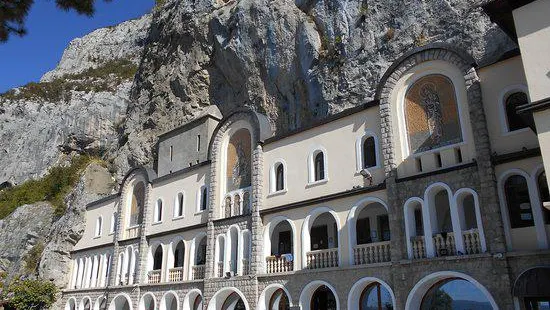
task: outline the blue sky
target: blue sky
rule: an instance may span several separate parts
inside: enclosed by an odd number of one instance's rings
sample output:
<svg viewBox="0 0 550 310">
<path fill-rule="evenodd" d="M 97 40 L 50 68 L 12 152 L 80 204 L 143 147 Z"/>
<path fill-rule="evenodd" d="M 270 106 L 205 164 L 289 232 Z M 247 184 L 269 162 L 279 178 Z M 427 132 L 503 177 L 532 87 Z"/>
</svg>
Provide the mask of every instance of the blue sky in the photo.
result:
<svg viewBox="0 0 550 310">
<path fill-rule="evenodd" d="M 65 48 L 72 39 L 82 36 L 98 28 L 117 24 L 123 21 L 138 17 L 150 11 L 154 5 L 154 0 L 114 0 L 110 2 L 105 2 L 101 0 L 96 0 L 96 11 L 93 17 L 77 14 L 72 11 L 67 12 L 57 9 L 53 0 L 36 0 L 26 20 L 27 35 L 23 37 L 12 36 L 6 43 L 0 43 L 0 93 L 15 87 L 34 81 L 38 81 L 44 73 L 54 68 L 60 59 Z"/>
</svg>

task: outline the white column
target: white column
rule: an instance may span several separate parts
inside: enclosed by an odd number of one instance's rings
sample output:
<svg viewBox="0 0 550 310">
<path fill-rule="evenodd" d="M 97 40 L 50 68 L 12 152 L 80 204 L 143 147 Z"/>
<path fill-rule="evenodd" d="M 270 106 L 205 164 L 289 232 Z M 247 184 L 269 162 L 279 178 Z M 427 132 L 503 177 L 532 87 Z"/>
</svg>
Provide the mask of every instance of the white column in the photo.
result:
<svg viewBox="0 0 550 310">
<path fill-rule="evenodd" d="M 91 284 L 91 280 L 93 265 L 92 267 L 93 261 L 91 257 L 88 257 L 86 261 L 86 265 L 85 282 L 85 288 L 89 288 Z"/>
<path fill-rule="evenodd" d="M 78 260 L 74 258 L 73 263 L 71 278 L 69 285 L 69 289 L 74 289 L 77 281 L 78 271 Z"/>
<path fill-rule="evenodd" d="M 538 184 L 534 175 L 527 180 L 528 184 L 528 188 L 530 197 L 531 208 L 536 232 L 538 244 L 539 249 L 548 249 L 549 245 L 545 227 L 544 218 L 544 214 L 542 210 L 542 205 L 540 197 L 538 191 Z"/>
<path fill-rule="evenodd" d="M 83 277 L 84 271 L 84 262 L 83 258 L 79 258 L 78 261 L 78 265 L 77 278 L 76 285 L 75 283 L 76 288 L 81 288 L 82 286 Z"/>
<path fill-rule="evenodd" d="M 98 274 L 99 266 L 98 256 L 96 255 L 94 255 L 93 260 L 92 270 L 90 287 L 97 287 Z"/>
<path fill-rule="evenodd" d="M 429 200 L 425 199 L 422 208 L 422 213 L 424 228 L 424 234 L 426 253 L 427 258 L 431 258 L 435 256 L 435 250 L 433 240 L 433 236 L 432 225 L 437 223 L 432 223 L 432 218 L 431 214 L 433 209 L 429 206 L 430 202 Z"/>
<path fill-rule="evenodd" d="M 454 235 L 456 250 L 461 253 L 466 254 L 464 249 L 464 245 L 462 233 L 462 228 L 460 224 L 460 218 L 457 207 L 457 203 L 453 198 L 452 201 L 450 196 L 449 198 L 450 202 L 449 200 L 450 207 L 452 226 Z M 462 211 L 463 213 L 463 209 L 462 207 Z"/>
</svg>

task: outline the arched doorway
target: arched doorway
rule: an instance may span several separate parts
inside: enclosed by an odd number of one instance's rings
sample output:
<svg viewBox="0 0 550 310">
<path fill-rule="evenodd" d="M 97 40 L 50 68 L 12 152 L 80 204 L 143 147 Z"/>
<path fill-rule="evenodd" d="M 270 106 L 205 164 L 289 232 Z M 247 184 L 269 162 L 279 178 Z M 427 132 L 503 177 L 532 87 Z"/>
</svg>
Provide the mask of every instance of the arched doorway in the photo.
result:
<svg viewBox="0 0 550 310">
<path fill-rule="evenodd" d="M 359 310 L 393 310 L 394 308 L 392 297 L 389 291 L 377 281 L 366 286 L 362 292 L 359 301 Z"/>
<path fill-rule="evenodd" d="M 155 299 L 153 294 L 149 293 L 143 295 L 139 305 L 139 310 L 155 310 L 156 308 L 156 304 Z"/>
<path fill-rule="evenodd" d="M 174 292 L 167 292 L 162 298 L 160 304 L 160 310 L 177 310 L 179 309 L 178 304 L 178 299 Z"/>
<path fill-rule="evenodd" d="M 303 262 L 304 268 L 313 269 L 339 267 L 339 227 L 338 218 L 335 212 L 326 207 L 322 207 L 315 210 L 308 216 L 304 222 L 302 234 L 302 240 L 303 244 L 302 248 Z"/>
<path fill-rule="evenodd" d="M 74 298 L 70 298 L 67 302 L 65 308 L 65 310 L 76 310 L 76 300 Z"/>
<path fill-rule="evenodd" d="M 468 309 L 472 308 L 481 309 L 492 309 L 490 302 L 484 294 L 471 283 L 465 279 L 457 278 L 449 278 L 438 282 L 430 288 L 423 298 L 420 309 L 422 310 L 443 309 Z"/>
<path fill-rule="evenodd" d="M 269 310 L 289 310 L 290 306 L 289 299 L 285 291 L 281 288 L 278 288 L 273 294 L 270 299 L 269 304 Z"/>
<path fill-rule="evenodd" d="M 240 296 L 235 292 L 233 292 L 227 297 L 222 306 L 221 310 L 246 310 L 246 307 L 244 302 Z"/>
<path fill-rule="evenodd" d="M 525 271 L 517 278 L 514 284 L 512 293 L 514 297 L 518 299 L 524 306 L 526 310 L 539 310 L 550 309 L 550 267 L 536 267 Z"/>
<path fill-rule="evenodd" d="M 337 305 L 336 298 L 334 294 L 330 288 L 324 285 L 321 285 L 316 289 L 311 298 L 310 306 L 310 310 L 337 310 Z"/>
<path fill-rule="evenodd" d="M 109 309 L 110 310 L 132 310 L 131 301 L 128 295 L 124 294 L 118 294 L 113 300 L 110 304 Z"/>
</svg>

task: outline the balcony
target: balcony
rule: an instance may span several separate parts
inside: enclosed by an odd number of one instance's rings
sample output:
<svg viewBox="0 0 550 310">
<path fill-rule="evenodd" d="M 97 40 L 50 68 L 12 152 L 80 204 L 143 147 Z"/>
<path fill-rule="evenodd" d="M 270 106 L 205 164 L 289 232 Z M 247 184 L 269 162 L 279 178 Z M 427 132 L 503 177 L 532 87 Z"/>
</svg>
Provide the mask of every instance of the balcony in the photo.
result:
<svg viewBox="0 0 550 310">
<path fill-rule="evenodd" d="M 387 262 L 391 260 L 390 247 L 390 241 L 383 241 L 385 242 L 380 242 L 364 244 L 360 245 L 354 247 L 354 265 L 374 264 L 373 263 Z"/>
<path fill-rule="evenodd" d="M 217 262 L 217 277 L 221 278 L 224 277 L 224 266 L 223 262 L 219 261 L 221 262 Z"/>
<path fill-rule="evenodd" d="M 476 254 L 482 253 L 482 247 L 478 229 L 469 229 L 471 230 L 464 231 L 462 232 L 464 245 L 464 249 L 467 255 Z"/>
<path fill-rule="evenodd" d="M 425 241 L 424 236 L 417 236 L 411 238 L 412 250 L 412 258 L 415 259 L 419 259 L 426 258 L 426 252 Z"/>
<path fill-rule="evenodd" d="M 169 282 L 176 282 L 183 281 L 183 267 L 176 267 L 178 268 L 173 268 L 169 269 Z"/>
<path fill-rule="evenodd" d="M 161 275 L 161 270 L 153 270 L 148 272 L 148 283 L 153 284 L 160 283 Z"/>
<path fill-rule="evenodd" d="M 199 280 L 204 279 L 205 275 L 205 265 L 195 265 L 197 266 L 193 266 L 193 279 L 195 280 Z"/>
<path fill-rule="evenodd" d="M 248 275 L 250 272 L 250 263 L 248 259 L 242 259 L 242 275 Z"/>
<path fill-rule="evenodd" d="M 277 273 L 293 271 L 293 261 L 289 261 L 285 256 L 268 256 L 270 257 L 266 257 L 266 269 L 267 273 Z"/>
<path fill-rule="evenodd" d="M 435 254 L 437 257 L 444 256 L 455 255 L 457 254 L 455 240 L 453 231 L 452 232 L 444 233 L 436 234 L 433 238 L 434 245 L 435 249 Z"/>
<path fill-rule="evenodd" d="M 132 226 L 134 227 L 127 228 L 126 233 L 126 239 L 128 239 L 137 238 L 140 234 L 140 226 Z"/>
<path fill-rule="evenodd" d="M 306 253 L 307 263 L 307 269 L 317 269 L 337 267 L 339 266 L 338 249 L 336 248 L 329 249 L 312 251 Z"/>
</svg>

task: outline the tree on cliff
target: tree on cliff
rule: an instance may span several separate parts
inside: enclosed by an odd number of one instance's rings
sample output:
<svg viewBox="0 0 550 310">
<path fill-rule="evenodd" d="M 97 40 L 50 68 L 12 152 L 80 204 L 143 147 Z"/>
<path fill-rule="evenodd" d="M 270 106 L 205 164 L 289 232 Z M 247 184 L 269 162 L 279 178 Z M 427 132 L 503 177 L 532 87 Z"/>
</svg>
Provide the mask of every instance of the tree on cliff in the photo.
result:
<svg viewBox="0 0 550 310">
<path fill-rule="evenodd" d="M 25 20 L 35 0 L 0 0 L 0 42 L 4 42 L 8 40 L 11 34 L 22 36 L 26 34 L 25 24 Z M 94 12 L 94 4 L 95 0 L 55 0 L 57 7 L 63 10 L 74 10 L 78 13 L 83 15 L 92 16 Z M 107 2 L 112 0 L 103 0 Z"/>
</svg>

